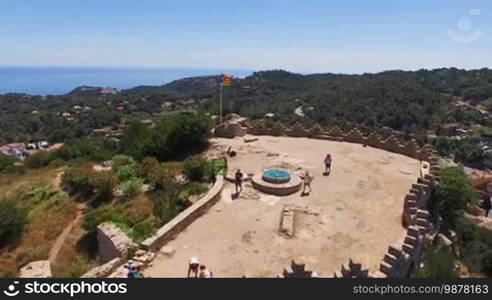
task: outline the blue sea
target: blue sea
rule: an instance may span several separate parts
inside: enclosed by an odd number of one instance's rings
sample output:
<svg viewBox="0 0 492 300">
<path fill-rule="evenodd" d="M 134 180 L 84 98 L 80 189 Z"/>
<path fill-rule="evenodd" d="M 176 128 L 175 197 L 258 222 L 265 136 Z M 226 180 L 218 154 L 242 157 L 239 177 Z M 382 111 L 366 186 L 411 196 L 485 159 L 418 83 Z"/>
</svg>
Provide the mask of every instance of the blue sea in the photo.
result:
<svg viewBox="0 0 492 300">
<path fill-rule="evenodd" d="M 215 75 L 225 73 L 233 75 L 237 77 L 244 77 L 250 75 L 252 71 L 225 69 L 226 70 L 210 69 L 150 68 L 124 68 L 102 67 L 12 67 L 0 66 L 0 94 L 13 92 L 18 93 L 25 93 L 35 95 L 58 95 L 67 93 L 79 86 L 111 87 L 125 89 L 141 85 L 162 85 L 169 82 L 186 77 L 198 76 Z"/>
</svg>

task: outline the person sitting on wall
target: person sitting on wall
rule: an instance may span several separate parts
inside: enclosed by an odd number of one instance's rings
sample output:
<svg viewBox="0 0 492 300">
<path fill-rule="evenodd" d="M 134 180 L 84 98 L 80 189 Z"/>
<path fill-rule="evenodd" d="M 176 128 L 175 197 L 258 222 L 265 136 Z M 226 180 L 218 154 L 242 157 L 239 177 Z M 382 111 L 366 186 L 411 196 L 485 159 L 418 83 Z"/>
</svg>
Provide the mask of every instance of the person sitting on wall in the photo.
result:
<svg viewBox="0 0 492 300">
<path fill-rule="evenodd" d="M 190 258 L 189 263 L 187 276 L 189 279 L 192 272 L 194 274 L 194 278 L 196 278 L 198 277 L 199 265 L 200 265 L 197 257 L 195 256 L 194 256 Z"/>
</svg>

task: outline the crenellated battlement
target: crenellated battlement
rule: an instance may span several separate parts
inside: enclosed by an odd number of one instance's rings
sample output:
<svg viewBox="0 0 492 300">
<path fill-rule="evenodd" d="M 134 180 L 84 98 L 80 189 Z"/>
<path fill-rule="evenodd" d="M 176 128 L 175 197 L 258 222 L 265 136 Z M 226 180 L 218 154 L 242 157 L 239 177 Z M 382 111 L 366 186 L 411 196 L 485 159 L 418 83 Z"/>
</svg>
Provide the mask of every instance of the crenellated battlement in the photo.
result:
<svg viewBox="0 0 492 300">
<path fill-rule="evenodd" d="M 254 135 L 302 137 L 360 144 L 407 156 L 421 161 L 421 175 L 411 187 L 403 199 L 402 224 L 406 229 L 405 235 L 389 247 L 380 264 L 379 271 L 372 274 L 360 264 L 349 260 L 348 265 L 342 265 L 341 270 L 335 273 L 333 277 L 340 278 L 396 277 L 408 277 L 415 266 L 418 266 L 425 243 L 425 238 L 427 234 L 434 231 L 429 212 L 426 208 L 435 187 L 439 180 L 440 170 L 438 157 L 428 144 L 422 147 L 413 139 L 405 139 L 400 135 L 393 132 L 364 131 L 356 127 L 346 131 L 338 126 L 323 127 L 317 124 L 307 128 L 298 123 L 291 126 L 286 126 L 277 122 L 267 121 L 246 121 L 247 133 Z"/>
</svg>

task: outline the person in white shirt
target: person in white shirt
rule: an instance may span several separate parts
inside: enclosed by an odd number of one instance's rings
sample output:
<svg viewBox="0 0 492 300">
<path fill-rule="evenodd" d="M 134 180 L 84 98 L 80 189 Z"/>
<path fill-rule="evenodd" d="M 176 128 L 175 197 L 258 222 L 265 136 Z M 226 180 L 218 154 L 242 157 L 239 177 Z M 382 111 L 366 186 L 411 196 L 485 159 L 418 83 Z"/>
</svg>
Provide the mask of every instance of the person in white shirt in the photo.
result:
<svg viewBox="0 0 492 300">
<path fill-rule="evenodd" d="M 194 256 L 190 258 L 189 263 L 188 272 L 187 277 L 190 278 L 190 276 L 193 272 L 195 278 L 199 277 L 198 276 L 199 266 L 200 265 L 197 257 L 195 256 Z"/>
<path fill-rule="evenodd" d="M 302 176 L 303 182 L 303 188 L 302 195 L 307 195 L 312 191 L 311 186 L 312 179 L 313 179 L 311 175 L 307 169 L 304 173 L 303 178 Z M 306 191 L 307 188 L 309 188 L 309 192 Z"/>
</svg>

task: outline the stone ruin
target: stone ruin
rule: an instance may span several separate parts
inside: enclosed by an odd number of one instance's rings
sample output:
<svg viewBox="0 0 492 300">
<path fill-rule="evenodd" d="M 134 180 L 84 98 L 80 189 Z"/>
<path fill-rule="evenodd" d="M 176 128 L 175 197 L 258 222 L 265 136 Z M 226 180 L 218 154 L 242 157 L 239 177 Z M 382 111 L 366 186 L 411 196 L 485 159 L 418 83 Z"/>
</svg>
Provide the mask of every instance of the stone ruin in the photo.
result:
<svg viewBox="0 0 492 300">
<path fill-rule="evenodd" d="M 430 213 L 426 207 L 434 189 L 439 180 L 440 168 L 437 155 L 428 145 L 420 147 L 414 139 L 405 139 L 400 135 L 393 132 L 374 131 L 366 132 L 356 127 L 350 130 L 344 130 L 337 126 L 324 128 L 317 124 L 307 129 L 298 123 L 293 126 L 285 126 L 279 123 L 262 121 L 247 122 L 248 134 L 259 135 L 303 137 L 357 143 L 414 158 L 423 161 L 429 162 L 429 169 L 421 172 L 421 175 L 411 187 L 408 193 L 403 200 L 402 224 L 407 230 L 405 237 L 389 247 L 381 262 L 379 271 L 371 275 L 367 269 L 363 269 L 361 265 L 350 260 L 347 266 L 343 265 L 340 271 L 336 273 L 334 277 L 353 278 L 380 277 L 407 277 L 415 266 L 419 264 L 425 242 L 426 236 L 435 232 Z M 289 211 L 282 214 L 282 218 L 280 226 L 280 231 L 288 236 L 294 236 L 294 212 Z"/>
<path fill-rule="evenodd" d="M 319 215 L 319 211 L 316 211 L 316 209 L 312 209 L 309 207 L 303 207 L 296 205 L 288 204 L 283 207 L 281 213 L 280 220 L 279 233 L 289 238 L 293 238 L 295 236 L 296 214 L 306 214 L 315 216 Z"/>
<path fill-rule="evenodd" d="M 215 128 L 215 135 L 219 137 L 232 138 L 238 136 L 242 137 L 247 134 L 248 129 L 245 124 L 247 118 L 243 118 L 236 114 L 228 114 L 224 119 L 223 124 L 217 124 Z"/>
<path fill-rule="evenodd" d="M 311 270 L 307 270 L 305 264 L 301 263 L 297 263 L 293 260 L 292 259 L 290 266 L 285 267 L 282 274 L 284 278 L 314 278 L 319 276 L 315 272 Z"/>
<path fill-rule="evenodd" d="M 343 265 L 341 266 L 341 270 L 337 272 L 335 272 L 334 277 L 335 278 L 370 278 L 368 269 L 364 269 L 362 268 L 362 264 L 353 262 L 350 258 L 349 261 L 347 265 Z"/>
<path fill-rule="evenodd" d="M 102 223 L 97 226 L 98 254 L 100 260 L 103 264 L 108 262 L 119 257 L 125 259 L 130 249 L 134 249 L 137 248 L 137 245 L 133 243 L 132 239 L 125 234 L 122 230 L 112 223 L 108 222 L 106 223 Z"/>
</svg>

